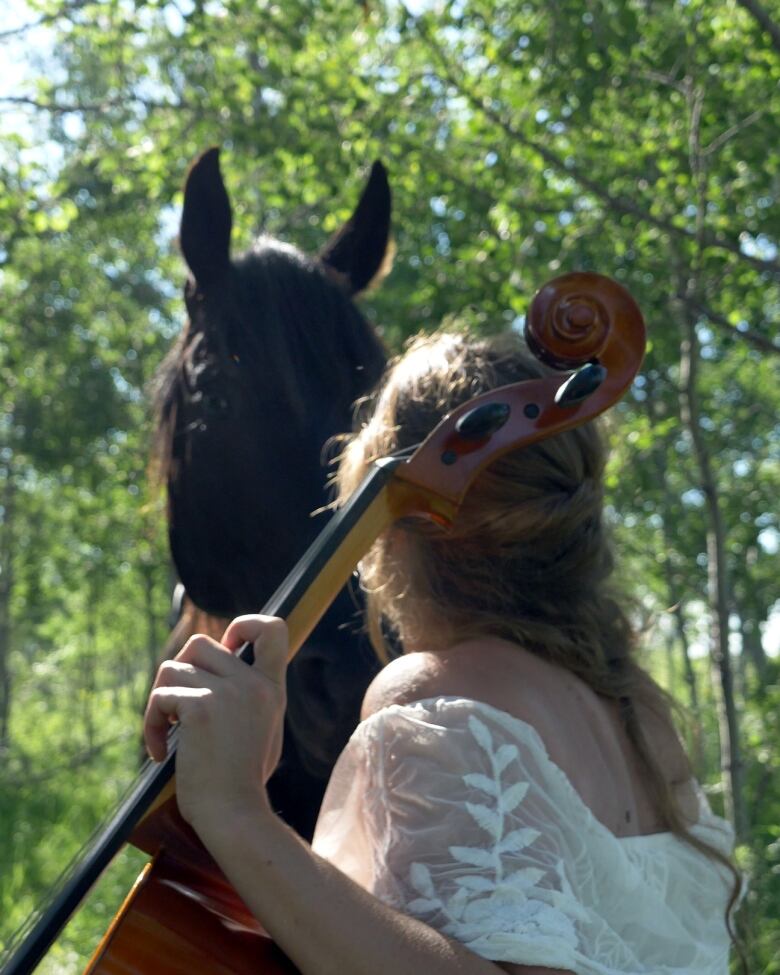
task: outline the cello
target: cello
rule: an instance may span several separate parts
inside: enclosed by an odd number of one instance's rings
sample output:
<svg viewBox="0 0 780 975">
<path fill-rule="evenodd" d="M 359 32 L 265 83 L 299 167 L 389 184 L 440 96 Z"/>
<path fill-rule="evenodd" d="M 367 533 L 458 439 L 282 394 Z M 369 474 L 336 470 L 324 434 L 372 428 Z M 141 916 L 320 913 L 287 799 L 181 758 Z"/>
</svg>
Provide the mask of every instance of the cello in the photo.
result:
<svg viewBox="0 0 780 975">
<path fill-rule="evenodd" d="M 441 421 L 421 445 L 375 462 L 362 484 L 336 515 L 262 610 L 263 615 L 283 617 L 287 623 L 292 657 L 375 539 L 396 520 L 411 516 L 429 518 L 446 529 L 452 522 L 471 484 L 483 469 L 504 454 L 587 422 L 617 402 L 629 387 L 642 362 L 646 335 L 640 310 L 622 286 L 600 275 L 576 272 L 552 280 L 536 294 L 529 309 L 525 330 L 528 347 L 543 362 L 562 372 L 491 390 L 456 408 Z M 176 728 L 172 728 L 166 760 L 147 765 L 130 794 L 68 882 L 11 955 L 3 975 L 25 975 L 33 970 L 96 878 L 126 841 L 152 857 L 93 955 L 86 972 L 103 975 L 211 973 L 280 975 L 296 972 L 248 910 L 177 810 L 174 785 Z M 246 663 L 254 660 L 251 643 L 236 652 Z"/>
</svg>

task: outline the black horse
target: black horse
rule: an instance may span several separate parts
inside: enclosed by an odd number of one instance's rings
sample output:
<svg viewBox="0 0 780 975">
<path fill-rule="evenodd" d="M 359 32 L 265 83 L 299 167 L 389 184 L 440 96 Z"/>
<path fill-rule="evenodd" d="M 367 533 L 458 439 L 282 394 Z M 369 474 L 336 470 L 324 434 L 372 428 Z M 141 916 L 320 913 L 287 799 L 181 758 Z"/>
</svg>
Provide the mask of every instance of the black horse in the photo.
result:
<svg viewBox="0 0 780 975">
<path fill-rule="evenodd" d="M 351 299 L 383 274 L 390 246 L 390 192 L 384 167 L 376 162 L 354 214 L 314 258 L 289 245 L 264 236 L 241 258 L 230 258 L 231 208 L 220 172 L 218 149 L 210 149 L 195 161 L 186 179 L 180 245 L 191 274 L 184 289 L 189 321 L 157 376 L 158 460 L 167 485 L 170 546 L 175 565 L 192 605 L 176 635 L 179 643 L 196 628 L 220 632 L 223 619 L 259 610 L 325 523 L 323 517 L 311 517 L 327 501 L 323 448 L 330 438 L 351 428 L 353 402 L 373 388 L 387 361 L 381 341 Z M 352 594 L 343 592 L 291 665 L 288 678 L 289 706 L 282 763 L 268 786 L 276 809 L 304 836 L 310 836 L 332 764 L 357 722 L 361 696 L 377 665 L 361 634 L 358 608 Z"/>
</svg>

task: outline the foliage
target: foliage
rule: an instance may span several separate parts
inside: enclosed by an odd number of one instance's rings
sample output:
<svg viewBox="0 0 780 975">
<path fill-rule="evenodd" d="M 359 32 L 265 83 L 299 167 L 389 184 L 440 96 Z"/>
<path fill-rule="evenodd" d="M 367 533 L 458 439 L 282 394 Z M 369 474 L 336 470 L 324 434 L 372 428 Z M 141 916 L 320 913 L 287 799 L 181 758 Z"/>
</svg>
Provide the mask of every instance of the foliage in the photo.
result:
<svg viewBox="0 0 780 975">
<path fill-rule="evenodd" d="M 35 0 L 29 19 L 44 19 L 52 40 L 52 58 L 0 106 L 29 112 L 30 132 L 0 131 L 0 506 L 0 679 L 11 692 L 0 784 L 0 930 L 7 936 L 127 781 L 135 761 L 139 707 L 154 648 L 163 642 L 169 579 L 161 500 L 147 485 L 148 383 L 184 313 L 176 292 L 184 276 L 172 240 L 185 166 L 201 149 L 219 142 L 236 210 L 235 240 L 245 247 L 258 232 L 274 233 L 313 252 L 348 214 L 367 164 L 380 157 L 391 171 L 398 251 L 393 274 L 366 304 L 392 349 L 417 330 L 456 317 L 483 332 L 520 326 L 529 295 L 549 276 L 577 267 L 599 269 L 627 283 L 646 313 L 652 341 L 642 374 L 616 416 L 609 498 L 628 585 L 640 601 L 651 667 L 691 710 L 692 750 L 702 779 L 719 805 L 718 734 L 708 670 L 708 506 L 713 498 L 724 518 L 729 605 L 750 826 L 739 856 L 754 874 L 743 922 L 751 972 L 780 972 L 778 877 L 771 867 L 780 842 L 778 664 L 763 651 L 776 598 L 778 459 L 777 321 L 780 316 L 778 170 L 780 48 L 755 11 L 778 24 L 778 0 L 554 0 L 358 4 L 215 0 Z M 698 337 L 697 426 L 714 464 L 710 497 L 681 407 L 680 348 L 689 322 Z M 95 904 L 58 947 L 57 970 L 74 970 L 93 942 L 85 930 L 101 910 Z"/>
</svg>

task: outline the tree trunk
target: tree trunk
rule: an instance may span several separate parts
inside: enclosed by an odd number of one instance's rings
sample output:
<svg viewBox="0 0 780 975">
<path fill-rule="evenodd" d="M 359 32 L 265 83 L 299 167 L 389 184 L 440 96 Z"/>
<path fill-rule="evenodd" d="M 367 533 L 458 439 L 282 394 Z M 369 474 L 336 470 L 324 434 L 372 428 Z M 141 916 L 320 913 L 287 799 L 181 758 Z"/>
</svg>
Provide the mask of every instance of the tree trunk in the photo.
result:
<svg viewBox="0 0 780 975">
<path fill-rule="evenodd" d="M 10 604 L 13 588 L 13 518 L 16 487 L 14 482 L 12 464 L 8 461 L 0 470 L 0 476 L 4 477 L 0 499 L 2 510 L 0 514 L 0 751 L 8 745 L 12 690 L 12 681 L 10 669 L 10 656 L 12 633 L 11 608 Z"/>
<path fill-rule="evenodd" d="M 762 642 L 759 621 L 753 618 L 740 616 L 740 627 L 742 638 L 743 655 L 750 661 L 755 672 L 757 691 L 760 696 L 764 694 L 767 675 L 767 659 Z"/>
<path fill-rule="evenodd" d="M 775 49 L 780 53 L 780 26 L 774 21 L 764 6 L 757 0 L 737 0 L 737 3 L 750 13 L 764 32 L 768 35 Z"/>
<path fill-rule="evenodd" d="M 696 677 L 690 655 L 690 647 L 685 626 L 684 612 L 682 603 L 678 602 L 673 611 L 676 627 L 682 650 L 685 680 L 689 691 L 689 705 L 696 718 L 697 725 L 701 724 L 700 707 Z"/>
<path fill-rule="evenodd" d="M 94 582 L 90 580 L 89 597 L 85 610 L 86 614 L 86 645 L 82 657 L 82 717 L 87 751 L 91 752 L 95 747 L 94 699 L 97 685 L 96 674 L 98 660 L 97 649 L 97 626 L 95 608 L 98 604 L 96 589 Z"/>
<path fill-rule="evenodd" d="M 682 652 L 685 681 L 688 687 L 689 695 L 689 706 L 692 716 L 690 751 L 693 766 L 698 774 L 702 774 L 705 760 L 703 742 L 702 714 L 698 691 L 697 681 L 690 654 L 690 647 L 687 634 L 682 603 L 678 603 L 673 610 L 677 633 Z"/>
<path fill-rule="evenodd" d="M 702 724 L 697 682 L 690 655 L 690 650 L 683 607 L 687 594 L 680 591 L 680 586 L 675 578 L 674 568 L 668 554 L 674 547 L 674 540 L 669 528 L 668 520 L 665 515 L 662 519 L 662 530 L 665 551 L 662 564 L 668 602 L 675 626 L 675 630 L 682 652 L 683 672 L 688 691 L 688 701 L 692 719 L 692 727 L 691 758 L 695 769 L 700 770 L 703 764 L 702 743 Z M 663 506 L 666 511 L 671 511 L 673 507 L 673 496 L 667 480 L 665 463 L 659 453 L 654 453 L 656 475 L 659 483 L 663 486 Z M 653 391 L 651 387 L 648 398 L 648 415 L 652 424 L 654 417 L 650 405 L 654 400 Z"/>
<path fill-rule="evenodd" d="M 707 550 L 707 590 L 710 631 L 710 669 L 718 716 L 721 776 L 725 813 L 734 826 L 737 841 L 745 839 L 748 823 L 743 785 L 744 773 L 740 744 L 729 643 L 729 615 L 731 606 L 726 559 L 725 531 L 718 489 L 711 458 L 701 424 L 698 382 L 700 351 L 696 328 L 698 316 L 695 306 L 703 291 L 704 256 L 707 246 L 708 177 L 706 157 L 702 150 L 701 127 L 707 87 L 688 76 L 685 83 L 688 118 L 688 142 L 690 169 L 695 196 L 696 212 L 695 248 L 688 267 L 678 260 L 675 266 L 681 335 L 679 388 L 681 418 L 692 448 L 699 475 L 699 485 L 704 495 L 707 518 L 706 544 Z"/>
<path fill-rule="evenodd" d="M 681 344 L 680 385 L 681 416 L 690 440 L 699 472 L 700 486 L 705 498 L 707 517 L 707 584 L 710 619 L 710 649 L 713 683 L 715 688 L 720 738 L 721 770 L 725 811 L 739 839 L 746 835 L 747 821 L 743 783 L 743 772 L 729 643 L 729 596 L 725 549 L 725 532 L 717 486 L 713 472 L 711 457 L 701 429 L 697 382 L 699 350 L 694 317 L 685 307 L 682 314 L 683 340 Z"/>
<path fill-rule="evenodd" d="M 665 655 L 666 685 L 670 690 L 674 688 L 676 683 L 676 679 L 674 653 L 674 639 L 673 635 L 669 633 L 664 633 L 664 651 Z"/>
<path fill-rule="evenodd" d="M 674 570 L 669 558 L 666 554 L 663 561 L 663 569 L 669 602 L 675 623 L 675 628 L 682 648 L 685 680 L 689 690 L 689 705 L 699 730 L 701 725 L 696 677 L 691 662 L 683 609 L 685 594 L 681 593 L 674 577 Z M 657 475 L 663 487 L 664 506 L 667 511 L 672 509 L 672 494 L 667 481 L 665 467 L 661 458 L 658 454 L 656 460 Z M 666 553 L 672 550 L 673 542 L 666 517 L 663 517 L 662 530 Z"/>
</svg>

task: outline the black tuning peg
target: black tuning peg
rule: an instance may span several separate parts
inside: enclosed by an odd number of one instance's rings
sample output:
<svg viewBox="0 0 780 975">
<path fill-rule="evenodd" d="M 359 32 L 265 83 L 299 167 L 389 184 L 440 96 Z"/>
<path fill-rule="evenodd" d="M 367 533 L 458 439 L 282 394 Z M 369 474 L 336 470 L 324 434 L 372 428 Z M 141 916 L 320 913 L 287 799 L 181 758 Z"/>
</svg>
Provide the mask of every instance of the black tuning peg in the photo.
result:
<svg viewBox="0 0 780 975">
<path fill-rule="evenodd" d="M 511 411 L 509 404 L 498 402 L 490 402 L 474 408 L 459 418 L 455 425 L 455 429 L 461 438 L 467 440 L 481 440 L 488 437 L 506 423 Z"/>
<path fill-rule="evenodd" d="M 555 402 L 559 407 L 570 408 L 578 405 L 595 391 L 602 383 L 607 375 L 606 369 L 598 363 L 592 362 L 584 365 L 571 375 L 558 389 L 555 396 Z"/>
</svg>

